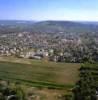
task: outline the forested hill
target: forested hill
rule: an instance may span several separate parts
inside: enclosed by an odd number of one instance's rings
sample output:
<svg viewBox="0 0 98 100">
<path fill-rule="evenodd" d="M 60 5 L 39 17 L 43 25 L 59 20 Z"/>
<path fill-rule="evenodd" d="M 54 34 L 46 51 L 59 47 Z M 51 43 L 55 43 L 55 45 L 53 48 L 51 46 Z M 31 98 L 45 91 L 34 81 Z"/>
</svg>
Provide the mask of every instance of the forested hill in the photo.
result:
<svg viewBox="0 0 98 100">
<path fill-rule="evenodd" d="M 41 21 L 43 22 L 38 22 L 33 25 L 33 30 L 37 31 L 38 33 L 38 31 L 41 32 L 51 33 L 60 32 L 85 32 L 94 31 L 98 31 L 98 24 L 94 23 L 96 24 L 92 23 L 88 22 L 88 23 L 77 22 L 67 21 Z"/>
<path fill-rule="evenodd" d="M 92 22 L 80 22 L 64 21 L 43 21 L 39 22 L 33 21 L 26 21 L 10 20 L 2 20 L 4 21 L 0 21 L 0 34 L 4 33 L 21 32 L 25 31 L 40 33 L 58 33 L 56 32 L 60 33 L 73 32 L 85 32 L 98 31 L 98 23 L 96 22 L 90 23 Z"/>
</svg>

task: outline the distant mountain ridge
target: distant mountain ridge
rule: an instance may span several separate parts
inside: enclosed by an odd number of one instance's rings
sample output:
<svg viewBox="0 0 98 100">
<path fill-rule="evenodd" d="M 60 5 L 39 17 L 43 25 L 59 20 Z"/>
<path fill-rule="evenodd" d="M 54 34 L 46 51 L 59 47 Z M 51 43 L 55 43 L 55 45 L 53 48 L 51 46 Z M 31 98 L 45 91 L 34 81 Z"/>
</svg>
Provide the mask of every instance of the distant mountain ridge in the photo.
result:
<svg viewBox="0 0 98 100">
<path fill-rule="evenodd" d="M 22 24 L 31 24 L 35 23 L 35 21 L 31 21 L 21 20 L 0 20 L 0 25 L 14 25 L 19 24 L 17 25 Z"/>
<path fill-rule="evenodd" d="M 83 22 L 67 21 L 50 21 L 52 20 L 46 21 L 33 21 L 17 20 L 0 20 L 0 33 L 11 32 L 17 32 L 21 31 L 19 32 L 26 31 L 40 33 L 51 33 L 64 32 L 62 33 L 67 32 L 87 32 L 94 31 L 98 31 L 98 23 L 96 22 Z"/>
<path fill-rule="evenodd" d="M 89 23 L 85 23 L 87 24 L 81 22 L 77 22 L 67 21 L 41 21 L 43 22 L 38 22 L 33 25 L 33 29 L 35 29 L 40 32 L 47 32 L 45 33 L 51 32 L 49 33 L 54 32 L 52 33 L 58 32 L 62 32 L 60 31 L 65 32 L 73 32 L 77 31 L 75 32 L 87 31 L 91 31 L 98 30 L 98 25 L 93 23 L 94 24 Z"/>
</svg>

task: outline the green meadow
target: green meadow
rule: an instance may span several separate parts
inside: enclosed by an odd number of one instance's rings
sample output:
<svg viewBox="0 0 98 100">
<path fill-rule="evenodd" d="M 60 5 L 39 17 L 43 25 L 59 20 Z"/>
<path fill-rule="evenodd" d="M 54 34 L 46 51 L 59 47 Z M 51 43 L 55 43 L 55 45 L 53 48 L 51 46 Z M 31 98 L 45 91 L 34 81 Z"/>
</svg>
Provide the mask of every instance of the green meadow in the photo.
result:
<svg viewBox="0 0 98 100">
<path fill-rule="evenodd" d="M 43 61 L 37 60 L 29 60 L 25 61 L 27 60 L 12 58 L 14 59 L 6 58 L 2 60 L 0 60 L 0 79 L 4 80 L 8 80 L 13 82 L 17 82 L 28 85 L 38 87 L 56 88 L 61 89 L 69 88 L 73 87 L 75 83 L 78 79 L 78 69 L 80 68 L 80 64 L 70 63 L 62 63 L 50 62 L 42 60 Z M 17 60 L 17 62 L 14 61 Z M 27 63 L 28 62 L 30 63 Z"/>
</svg>

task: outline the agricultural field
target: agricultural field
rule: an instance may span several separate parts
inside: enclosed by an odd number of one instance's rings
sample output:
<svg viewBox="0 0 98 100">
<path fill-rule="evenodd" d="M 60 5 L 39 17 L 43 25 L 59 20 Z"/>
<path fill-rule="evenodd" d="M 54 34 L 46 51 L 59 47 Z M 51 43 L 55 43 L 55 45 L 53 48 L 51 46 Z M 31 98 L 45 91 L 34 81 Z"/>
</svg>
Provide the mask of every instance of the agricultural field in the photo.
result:
<svg viewBox="0 0 98 100">
<path fill-rule="evenodd" d="M 50 62 L 42 60 L 36 60 L 15 58 L 9 58 L 5 57 L 7 58 L 1 58 L 0 61 L 0 79 L 3 80 L 7 80 L 11 82 L 18 82 L 23 85 L 21 86 L 32 87 L 40 88 L 36 90 L 34 90 L 36 93 L 41 94 L 47 96 L 47 99 L 44 100 L 48 100 L 49 96 L 51 97 L 51 100 L 57 100 L 53 98 L 56 96 L 54 95 L 65 94 L 70 93 L 71 90 L 75 84 L 78 79 L 78 75 L 79 73 L 78 69 L 79 69 L 81 65 L 80 64 L 70 63 L 62 63 Z M 41 88 L 41 90 L 39 89 Z M 26 90 L 27 92 L 27 89 Z"/>
<path fill-rule="evenodd" d="M 16 80 L 25 82 L 33 84 L 31 83 L 33 83 L 37 85 L 45 85 L 50 84 L 48 85 L 57 84 L 59 87 L 60 85 L 63 86 L 67 85 L 69 86 L 74 85 L 74 84 L 78 78 L 78 70 L 77 70 L 80 66 L 80 64 L 63 63 L 58 63 L 45 61 L 35 60 L 29 60 L 25 61 L 24 59 L 24 63 L 22 63 L 22 59 L 13 58 L 13 59 L 9 58 L 5 58 L 5 61 L 3 60 L 0 61 L 0 78 L 8 79 L 12 80 Z M 15 59 L 15 61 L 13 61 L 14 59 Z M 14 62 L 16 61 L 17 59 L 17 62 Z"/>
</svg>

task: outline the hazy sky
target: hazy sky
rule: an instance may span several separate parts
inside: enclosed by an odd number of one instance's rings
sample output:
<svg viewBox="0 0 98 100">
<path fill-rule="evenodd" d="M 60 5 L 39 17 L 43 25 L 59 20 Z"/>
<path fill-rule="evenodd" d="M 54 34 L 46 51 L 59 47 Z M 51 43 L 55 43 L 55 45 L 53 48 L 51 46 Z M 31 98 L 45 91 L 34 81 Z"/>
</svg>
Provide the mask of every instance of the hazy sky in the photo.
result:
<svg viewBox="0 0 98 100">
<path fill-rule="evenodd" d="M 77 20 L 98 21 L 98 0 L 0 0 L 0 19 L 15 19 L 20 20 L 18 19 L 23 20 Z"/>
</svg>

